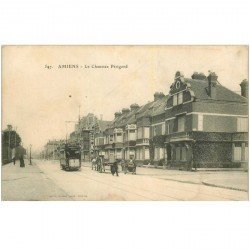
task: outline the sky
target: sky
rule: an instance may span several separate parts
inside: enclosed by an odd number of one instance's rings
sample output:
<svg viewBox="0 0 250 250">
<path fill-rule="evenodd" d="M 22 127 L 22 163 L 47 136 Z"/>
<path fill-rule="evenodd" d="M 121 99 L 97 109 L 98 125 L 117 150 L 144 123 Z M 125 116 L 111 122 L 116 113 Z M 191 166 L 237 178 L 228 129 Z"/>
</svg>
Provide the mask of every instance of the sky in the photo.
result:
<svg viewBox="0 0 250 250">
<path fill-rule="evenodd" d="M 81 116 L 93 113 L 99 117 L 103 115 L 103 120 L 113 120 L 115 112 L 128 107 L 133 103 L 141 105 L 153 100 L 153 96 L 156 91 L 160 91 L 167 95 L 170 86 L 174 79 L 175 71 L 182 71 L 185 77 L 190 78 L 194 71 L 208 74 L 209 70 L 216 72 L 219 82 L 227 88 L 240 93 L 240 84 L 243 79 L 248 79 L 248 46 L 243 46 L 2 46 L 2 129 L 6 128 L 7 124 L 17 127 L 17 131 L 20 135 L 25 147 L 31 144 L 34 150 L 41 150 L 48 140 L 57 139 L 65 139 L 66 134 L 74 130 L 74 122 L 78 120 L 79 106 Z M 75 68 L 63 68 L 63 65 L 75 65 Z M 120 66 L 127 66 L 124 68 L 111 68 L 111 65 Z M 106 66 L 106 68 L 97 68 L 95 66 Z M 65 121 L 73 121 L 66 125 Z"/>
</svg>

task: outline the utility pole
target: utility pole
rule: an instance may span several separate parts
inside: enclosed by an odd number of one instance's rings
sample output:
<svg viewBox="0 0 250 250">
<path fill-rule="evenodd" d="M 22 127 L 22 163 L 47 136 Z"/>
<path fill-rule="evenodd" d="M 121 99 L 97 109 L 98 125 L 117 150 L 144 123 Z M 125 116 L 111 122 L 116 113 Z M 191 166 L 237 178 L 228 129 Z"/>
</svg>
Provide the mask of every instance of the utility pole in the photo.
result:
<svg viewBox="0 0 250 250">
<path fill-rule="evenodd" d="M 78 119 L 80 124 L 80 113 L 81 105 L 79 105 L 79 118 Z"/>
<path fill-rule="evenodd" d="M 31 151 L 32 145 L 30 143 L 30 161 L 29 165 L 32 165 L 31 156 Z"/>
</svg>

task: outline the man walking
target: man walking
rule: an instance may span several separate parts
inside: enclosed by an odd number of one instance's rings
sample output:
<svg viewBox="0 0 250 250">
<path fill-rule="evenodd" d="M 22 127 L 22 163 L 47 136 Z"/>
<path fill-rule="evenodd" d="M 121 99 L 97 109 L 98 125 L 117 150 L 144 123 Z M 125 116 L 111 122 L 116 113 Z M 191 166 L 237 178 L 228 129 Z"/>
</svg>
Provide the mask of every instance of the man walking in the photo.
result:
<svg viewBox="0 0 250 250">
<path fill-rule="evenodd" d="M 25 167 L 24 158 L 25 153 L 26 155 L 26 150 L 20 145 L 17 146 L 15 151 L 16 151 L 15 159 L 19 159 L 20 163 L 20 167 Z"/>
<path fill-rule="evenodd" d="M 118 161 L 117 160 L 112 164 L 111 169 L 111 171 L 112 175 L 116 174 L 116 176 L 120 176 L 118 174 Z"/>
</svg>

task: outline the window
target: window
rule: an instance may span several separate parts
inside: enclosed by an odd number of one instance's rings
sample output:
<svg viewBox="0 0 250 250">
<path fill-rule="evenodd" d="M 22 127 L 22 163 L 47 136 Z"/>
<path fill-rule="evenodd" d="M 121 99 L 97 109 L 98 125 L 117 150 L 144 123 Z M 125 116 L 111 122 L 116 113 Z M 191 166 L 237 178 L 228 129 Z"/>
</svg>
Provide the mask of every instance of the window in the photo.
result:
<svg viewBox="0 0 250 250">
<path fill-rule="evenodd" d="M 174 95 L 173 98 L 173 106 L 176 106 L 177 104 L 177 95 Z"/>
<path fill-rule="evenodd" d="M 245 146 L 245 161 L 248 161 L 248 142 Z"/>
<path fill-rule="evenodd" d="M 129 130 L 129 140 L 136 140 L 136 135 L 135 130 Z"/>
<path fill-rule="evenodd" d="M 160 148 L 160 154 L 159 155 L 160 159 L 164 159 L 164 148 Z"/>
<path fill-rule="evenodd" d="M 200 114 L 198 116 L 198 131 L 203 131 L 203 116 L 204 115 Z"/>
<path fill-rule="evenodd" d="M 123 137 L 122 134 L 123 133 L 117 133 L 116 136 L 116 142 L 122 142 L 123 140 L 123 138 L 121 137 Z"/>
<path fill-rule="evenodd" d="M 176 147 L 176 161 L 180 161 L 181 148 L 180 147 Z"/>
<path fill-rule="evenodd" d="M 185 116 L 179 116 L 178 118 L 177 116 L 178 128 L 178 132 L 181 132 L 185 131 Z"/>
<path fill-rule="evenodd" d="M 237 118 L 237 132 L 248 132 L 248 123 L 247 118 Z"/>
<path fill-rule="evenodd" d="M 173 106 L 176 106 L 183 103 L 183 92 L 179 92 L 181 93 L 175 94 L 173 96 Z"/>
<path fill-rule="evenodd" d="M 160 134 L 165 135 L 166 127 L 165 128 L 165 123 L 163 123 L 162 126 L 162 133 Z"/>
<path fill-rule="evenodd" d="M 149 127 L 144 127 L 144 138 L 149 138 Z"/>
<path fill-rule="evenodd" d="M 113 135 L 110 135 L 109 140 L 110 143 L 113 143 Z"/>
<path fill-rule="evenodd" d="M 116 157 L 117 159 L 121 159 L 122 157 L 122 151 L 120 150 L 116 150 Z"/>
<path fill-rule="evenodd" d="M 183 103 L 183 92 L 179 92 L 181 93 L 178 93 L 178 105 L 182 103 Z"/>
<path fill-rule="evenodd" d="M 98 140 L 98 138 L 95 138 L 95 145 L 98 146 L 99 145 Z"/>
<path fill-rule="evenodd" d="M 170 123 L 167 123 L 166 126 L 166 134 L 170 134 Z"/>
<path fill-rule="evenodd" d="M 236 144 L 234 148 L 234 161 L 241 161 L 241 144 Z"/>
<path fill-rule="evenodd" d="M 186 161 L 186 152 L 187 150 L 185 146 L 182 147 L 181 155 L 181 159 L 182 161 Z"/>
<path fill-rule="evenodd" d="M 137 134 L 137 138 L 140 139 L 142 138 L 142 127 L 141 127 L 139 128 L 138 129 Z"/>
<path fill-rule="evenodd" d="M 179 146 L 177 147 L 176 148 L 176 161 L 186 161 L 187 159 L 187 148 L 184 146 Z"/>
<path fill-rule="evenodd" d="M 149 159 L 150 158 L 149 155 L 149 148 L 145 148 L 145 160 Z"/>
</svg>

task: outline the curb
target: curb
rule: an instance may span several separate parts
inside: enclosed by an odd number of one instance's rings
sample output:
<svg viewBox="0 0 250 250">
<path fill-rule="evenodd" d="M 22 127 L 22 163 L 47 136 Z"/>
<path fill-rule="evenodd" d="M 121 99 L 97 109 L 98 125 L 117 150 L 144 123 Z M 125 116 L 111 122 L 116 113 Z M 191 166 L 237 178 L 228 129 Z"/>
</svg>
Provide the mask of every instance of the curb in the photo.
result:
<svg viewBox="0 0 250 250">
<path fill-rule="evenodd" d="M 248 190 L 244 189 L 231 187 L 219 185 L 213 184 L 206 182 L 202 181 L 202 185 L 203 184 L 207 186 L 215 187 L 227 189 L 232 190 L 239 191 L 248 192 Z"/>
</svg>

